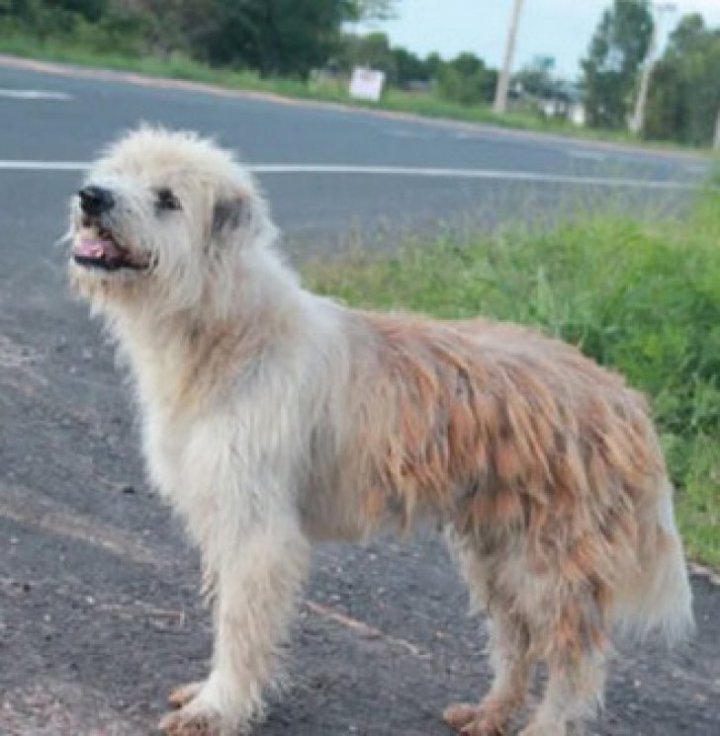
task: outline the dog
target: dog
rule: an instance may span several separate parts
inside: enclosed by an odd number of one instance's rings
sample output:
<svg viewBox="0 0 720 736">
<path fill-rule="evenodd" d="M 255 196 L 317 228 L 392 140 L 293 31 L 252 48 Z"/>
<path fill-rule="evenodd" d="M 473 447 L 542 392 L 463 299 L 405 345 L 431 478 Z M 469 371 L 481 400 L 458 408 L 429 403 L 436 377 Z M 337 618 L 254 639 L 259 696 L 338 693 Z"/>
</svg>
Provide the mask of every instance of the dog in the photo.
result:
<svg viewBox="0 0 720 736">
<path fill-rule="evenodd" d="M 692 629 L 691 590 L 673 510 L 672 489 L 645 400 L 619 377 L 583 356 L 577 349 L 525 327 L 482 320 L 436 321 L 412 314 L 360 312 L 306 291 L 276 250 L 277 232 L 255 181 L 230 153 L 194 134 L 144 126 L 117 140 L 92 167 L 72 203 L 69 277 L 74 289 L 100 313 L 130 366 L 142 413 L 144 453 L 153 485 L 178 513 L 202 555 L 205 581 L 214 605 L 214 654 L 208 679 L 176 689 L 160 729 L 174 736 L 226 736 L 249 728 L 262 713 L 263 695 L 278 677 L 278 649 L 285 642 L 308 571 L 311 542 L 326 540 L 362 540 L 390 526 L 405 530 L 422 519 L 435 519 L 443 528 L 475 606 L 490 618 L 494 682 L 480 704 L 450 706 L 444 721 L 465 736 L 499 736 L 522 708 L 533 664 L 544 661 L 549 673 L 544 695 L 521 736 L 563 736 L 571 725 L 592 714 L 601 697 L 610 638 L 619 627 L 642 632 L 658 629 L 674 641 Z"/>
</svg>

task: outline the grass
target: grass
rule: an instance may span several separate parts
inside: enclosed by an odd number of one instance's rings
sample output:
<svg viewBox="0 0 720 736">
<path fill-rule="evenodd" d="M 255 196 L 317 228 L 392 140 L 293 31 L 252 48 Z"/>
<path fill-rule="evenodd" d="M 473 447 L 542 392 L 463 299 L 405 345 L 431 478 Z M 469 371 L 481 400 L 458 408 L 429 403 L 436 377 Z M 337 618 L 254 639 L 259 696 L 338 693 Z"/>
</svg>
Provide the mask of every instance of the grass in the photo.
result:
<svg viewBox="0 0 720 736">
<path fill-rule="evenodd" d="M 576 344 L 595 359 L 624 373 L 630 382 L 651 396 L 674 483 L 678 486 L 677 513 L 689 553 L 694 559 L 720 568 L 720 194 L 710 191 L 684 221 L 654 225 L 612 215 L 596 216 L 583 223 L 562 225 L 538 234 L 517 230 L 506 234 L 466 236 L 462 242 L 450 235 L 428 242 L 410 244 L 398 254 L 389 256 L 348 256 L 335 261 L 310 263 L 305 269 L 305 277 L 312 289 L 336 296 L 353 305 L 385 309 L 410 309 L 445 318 L 464 318 L 480 314 L 539 326 L 547 332 Z"/>
<path fill-rule="evenodd" d="M 475 123 L 483 123 L 513 129 L 558 134 L 572 137 L 621 143 L 679 149 L 688 148 L 675 143 L 641 141 L 627 131 L 604 131 L 575 126 L 567 121 L 546 119 L 530 113 L 512 112 L 502 115 L 496 115 L 488 105 L 465 106 L 443 100 L 433 93 L 410 93 L 394 88 L 388 88 L 379 104 L 353 100 L 348 95 L 345 84 L 333 84 L 287 79 L 266 79 L 251 71 L 214 68 L 195 61 L 181 54 L 173 54 L 166 58 L 129 53 L 109 53 L 102 46 L 87 40 L 81 43 L 60 38 L 42 40 L 15 30 L 0 33 L 0 52 L 21 57 L 76 64 L 89 67 L 128 71 L 159 77 L 207 83 L 231 89 L 269 93 L 287 97 L 339 103 L 362 108 L 382 109 L 436 118 L 443 118 Z"/>
</svg>

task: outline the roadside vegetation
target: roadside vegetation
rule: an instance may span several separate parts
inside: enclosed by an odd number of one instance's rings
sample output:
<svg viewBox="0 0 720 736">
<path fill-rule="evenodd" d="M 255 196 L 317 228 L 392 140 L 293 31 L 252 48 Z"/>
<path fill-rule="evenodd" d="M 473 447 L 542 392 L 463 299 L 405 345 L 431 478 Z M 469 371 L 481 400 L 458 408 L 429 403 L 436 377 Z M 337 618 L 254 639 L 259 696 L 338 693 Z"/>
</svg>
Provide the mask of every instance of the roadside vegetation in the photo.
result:
<svg viewBox="0 0 720 736">
<path fill-rule="evenodd" d="M 401 0 L 205 0 L 0 0 L 0 52 L 221 85 L 232 88 L 359 105 L 365 104 L 390 110 L 617 141 L 638 141 L 626 130 L 654 26 L 649 0 L 617 0 L 604 14 L 590 42 L 578 81 L 556 77 L 552 56 L 537 57 L 518 70 L 512 78 L 510 112 L 498 116 L 491 111 L 499 72 L 474 53 L 467 51 L 447 60 L 434 52 L 423 57 L 393 44 L 383 32 L 361 33 L 363 20 L 386 18 L 403 7 Z M 641 139 L 706 148 L 713 142 L 720 102 L 716 71 L 720 62 L 720 30 L 706 27 L 700 15 L 688 15 L 680 21 L 655 72 Z M 388 85 L 379 104 L 352 102 L 347 91 L 350 71 L 361 65 L 384 71 Z"/>
<path fill-rule="evenodd" d="M 558 226 L 542 233 L 516 230 L 502 234 L 466 236 L 460 243 L 455 235 L 410 244 L 395 256 L 358 255 L 306 266 L 305 276 L 310 288 L 338 297 L 352 305 L 383 309 L 409 309 L 444 318 L 468 318 L 479 314 L 538 326 L 546 332 L 578 345 L 585 353 L 625 374 L 631 384 L 650 395 L 678 496 L 678 517 L 690 555 L 696 560 L 720 567 L 720 194 L 711 191 L 682 222 L 651 224 L 613 215 L 592 217 L 586 222 Z"/>
<path fill-rule="evenodd" d="M 262 93 L 307 100 L 336 103 L 361 108 L 378 109 L 427 117 L 489 124 L 510 129 L 550 133 L 579 138 L 621 143 L 637 143 L 637 139 L 628 132 L 581 128 L 561 119 L 541 117 L 526 111 L 514 111 L 501 115 L 494 114 L 489 104 L 465 105 L 443 99 L 431 92 L 410 92 L 397 88 L 389 88 L 378 103 L 350 99 L 346 81 L 306 80 L 261 77 L 256 71 L 214 68 L 195 61 L 178 52 L 166 58 L 154 57 L 135 57 L 111 52 L 90 50 L 60 41 L 48 41 L 41 44 L 35 39 L 20 34 L 9 37 L 0 37 L 0 53 L 26 58 L 79 65 L 92 68 L 132 72 L 164 79 L 180 80 L 213 85 L 233 90 Z M 676 147 L 677 144 L 655 141 L 665 147 Z"/>
<path fill-rule="evenodd" d="M 181 53 L 175 53 L 168 57 L 136 57 L 114 52 L 88 49 L 60 40 L 39 43 L 36 39 L 20 34 L 7 37 L 0 36 L 0 52 L 26 58 L 79 65 L 92 68 L 133 72 L 156 77 L 215 85 L 233 90 L 255 92 L 323 102 L 332 102 L 355 107 L 413 114 L 433 118 L 490 124 L 510 129 L 554 133 L 572 137 L 622 143 L 636 143 L 638 139 L 627 132 L 581 128 L 561 119 L 547 118 L 525 111 L 515 111 L 500 115 L 494 114 L 488 102 L 471 106 L 443 99 L 432 92 L 410 92 L 397 88 L 388 88 L 380 101 L 376 103 L 353 99 L 349 96 L 347 80 L 303 80 L 288 78 L 265 78 L 253 71 L 216 68 L 193 60 Z"/>
</svg>

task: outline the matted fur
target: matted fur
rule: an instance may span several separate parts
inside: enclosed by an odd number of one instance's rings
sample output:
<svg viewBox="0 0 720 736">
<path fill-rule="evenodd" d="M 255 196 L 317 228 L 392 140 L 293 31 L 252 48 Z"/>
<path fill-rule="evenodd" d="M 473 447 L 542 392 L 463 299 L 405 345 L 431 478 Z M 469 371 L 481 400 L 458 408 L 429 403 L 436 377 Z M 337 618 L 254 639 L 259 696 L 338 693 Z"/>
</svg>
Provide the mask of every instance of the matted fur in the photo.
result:
<svg viewBox="0 0 720 736">
<path fill-rule="evenodd" d="M 143 414 L 144 448 L 152 481 L 180 514 L 203 555 L 207 581 L 216 601 L 214 665 L 206 682 L 175 691 L 173 703 L 183 706 L 161 723 L 169 734 L 232 734 L 261 713 L 263 693 L 275 680 L 278 648 L 288 630 L 307 571 L 310 542 L 325 539 L 363 539 L 389 524 L 404 530 L 427 516 L 441 520 L 477 607 L 491 617 L 495 681 L 483 704 L 449 708 L 445 720 L 468 736 L 500 735 L 523 702 L 532 663 L 543 659 L 550 670 L 545 698 L 523 733 L 527 736 L 563 736 L 569 723 L 584 716 L 600 698 L 608 639 L 616 623 L 643 631 L 660 627 L 673 639 L 691 626 L 690 589 L 672 509 L 672 491 L 645 401 L 618 376 L 585 359 L 577 349 L 522 327 L 485 321 L 441 322 L 405 314 L 385 315 L 355 311 L 305 291 L 274 250 L 275 230 L 252 178 L 230 155 L 195 135 L 143 128 L 116 142 L 88 175 L 88 183 L 110 190 L 116 205 L 96 218 L 83 217 L 77 202 L 72 207 L 76 238 L 103 227 L 131 254 L 151 264 L 145 271 L 106 271 L 70 263 L 71 282 L 105 317 L 132 369 Z M 157 188 L 170 188 L 181 204 L 179 211 L 158 211 Z"/>
</svg>

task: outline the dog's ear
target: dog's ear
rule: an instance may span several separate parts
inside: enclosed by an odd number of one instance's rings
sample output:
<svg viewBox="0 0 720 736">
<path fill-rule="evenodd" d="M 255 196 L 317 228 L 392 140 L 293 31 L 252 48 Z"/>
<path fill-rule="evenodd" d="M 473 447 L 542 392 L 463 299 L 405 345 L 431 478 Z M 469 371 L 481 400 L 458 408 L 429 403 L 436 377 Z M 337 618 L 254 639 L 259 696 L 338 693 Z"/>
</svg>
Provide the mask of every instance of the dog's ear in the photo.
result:
<svg viewBox="0 0 720 736">
<path fill-rule="evenodd" d="M 247 213 L 246 211 L 247 203 L 241 196 L 233 196 L 235 197 L 219 199 L 215 204 L 213 209 L 212 232 L 213 236 L 217 236 L 224 232 L 233 230 L 240 226 Z"/>
</svg>

